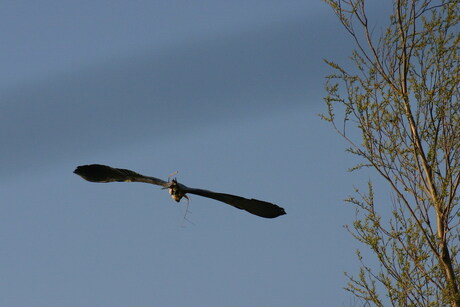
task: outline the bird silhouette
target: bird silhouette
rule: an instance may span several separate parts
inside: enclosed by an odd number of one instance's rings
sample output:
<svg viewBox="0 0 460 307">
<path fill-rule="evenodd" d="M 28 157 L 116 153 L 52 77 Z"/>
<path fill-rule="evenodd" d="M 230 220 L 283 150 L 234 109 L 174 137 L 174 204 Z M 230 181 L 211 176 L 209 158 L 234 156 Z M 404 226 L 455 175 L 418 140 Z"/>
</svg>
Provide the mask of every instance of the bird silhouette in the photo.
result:
<svg viewBox="0 0 460 307">
<path fill-rule="evenodd" d="M 73 172 L 88 181 L 100 183 L 117 182 L 142 182 L 161 186 L 165 189 L 168 189 L 171 196 L 177 203 L 183 198 L 189 199 L 186 194 L 193 194 L 217 200 L 225 203 L 237 208 L 258 216 L 266 218 L 274 218 L 286 214 L 283 208 L 271 203 L 255 199 L 249 199 L 231 194 L 219 193 L 207 190 L 192 188 L 186 186 L 180 183 L 175 179 L 168 181 L 149 176 L 145 176 L 136 172 L 126 169 L 114 168 L 109 166 L 97 164 L 78 166 Z"/>
</svg>

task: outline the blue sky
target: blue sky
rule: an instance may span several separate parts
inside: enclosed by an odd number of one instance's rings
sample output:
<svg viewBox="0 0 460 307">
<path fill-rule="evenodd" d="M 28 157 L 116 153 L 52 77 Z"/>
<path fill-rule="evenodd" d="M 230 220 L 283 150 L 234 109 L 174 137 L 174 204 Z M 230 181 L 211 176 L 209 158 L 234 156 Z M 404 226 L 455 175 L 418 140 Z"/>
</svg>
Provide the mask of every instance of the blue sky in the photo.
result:
<svg viewBox="0 0 460 307">
<path fill-rule="evenodd" d="M 326 58 L 344 62 L 353 46 L 329 8 L 320 1 L 94 1 L 3 1 L 0 13 L 0 64 L 0 138 L 1 142 L 0 217 L 0 305 L 8 306 L 348 306 L 353 299 L 342 288 L 346 282 L 343 271 L 355 272 L 358 264 L 355 258 L 356 243 L 342 227 L 353 221 L 354 209 L 342 202 L 356 186 L 364 186 L 369 177 L 346 172 L 356 161 L 344 151 L 346 144 L 316 115 L 324 111 L 324 76 L 330 71 L 321 60 Z M 72 173 L 76 165 L 98 163 L 130 169 L 164 179 L 176 170 L 178 181 L 190 186 L 270 201 L 286 208 L 287 215 L 271 220 L 263 219 L 212 200 L 192 195 L 187 217 L 193 224 L 184 221 L 185 203 L 177 204 L 159 187 L 137 183 L 96 184 L 87 182 Z"/>
</svg>

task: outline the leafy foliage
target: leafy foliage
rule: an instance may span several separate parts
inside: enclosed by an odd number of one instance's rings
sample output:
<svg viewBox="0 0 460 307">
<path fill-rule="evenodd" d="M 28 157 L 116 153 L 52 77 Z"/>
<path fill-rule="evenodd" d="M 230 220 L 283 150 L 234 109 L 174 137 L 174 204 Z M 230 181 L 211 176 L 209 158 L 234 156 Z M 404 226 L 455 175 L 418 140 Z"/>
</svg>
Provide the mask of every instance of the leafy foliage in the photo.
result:
<svg viewBox="0 0 460 307">
<path fill-rule="evenodd" d="M 326 0 L 356 43 L 357 48 L 352 52 L 351 59 L 356 70 L 352 73 L 333 61 L 325 61 L 335 72 L 327 77 L 325 100 L 328 112 L 320 116 L 351 144 L 348 151 L 362 158 L 362 163 L 353 168 L 372 167 L 386 180 L 394 193 L 391 216 L 384 221 L 376 208 L 372 183 L 369 182 L 368 191 L 346 200 L 359 208 L 357 218 L 349 230 L 355 238 L 370 248 L 380 263 L 380 268 L 368 268 L 358 250 L 358 258 L 361 262 L 360 274 L 356 277 L 348 275 L 350 282 L 346 289 L 369 304 L 382 307 L 387 299 L 395 306 L 460 306 L 459 275 L 460 214 L 458 188 L 460 184 L 460 36 L 459 32 L 460 6 L 458 0 L 393 0 L 393 10 L 386 31 L 377 38 L 373 37 L 366 11 L 366 0 Z M 359 130 L 359 137 L 354 139 L 345 131 L 349 127 Z"/>
</svg>

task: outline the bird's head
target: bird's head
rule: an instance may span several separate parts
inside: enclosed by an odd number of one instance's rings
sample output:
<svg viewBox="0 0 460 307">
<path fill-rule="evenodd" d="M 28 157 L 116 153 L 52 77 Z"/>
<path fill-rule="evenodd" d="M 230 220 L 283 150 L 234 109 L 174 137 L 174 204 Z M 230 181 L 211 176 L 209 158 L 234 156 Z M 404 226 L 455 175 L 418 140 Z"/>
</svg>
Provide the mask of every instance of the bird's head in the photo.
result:
<svg viewBox="0 0 460 307">
<path fill-rule="evenodd" d="M 171 196 L 176 202 L 181 202 L 179 201 L 183 198 L 181 197 L 188 197 L 184 194 L 186 193 L 181 189 L 180 185 L 175 178 L 171 181 L 168 191 Z"/>
</svg>

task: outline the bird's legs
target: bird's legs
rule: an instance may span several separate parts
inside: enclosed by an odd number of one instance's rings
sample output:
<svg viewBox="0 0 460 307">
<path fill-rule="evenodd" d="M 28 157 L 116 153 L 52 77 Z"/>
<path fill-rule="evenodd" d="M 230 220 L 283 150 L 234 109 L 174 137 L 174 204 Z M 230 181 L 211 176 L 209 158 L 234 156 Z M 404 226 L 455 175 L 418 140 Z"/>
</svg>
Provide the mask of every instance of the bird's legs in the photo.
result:
<svg viewBox="0 0 460 307">
<path fill-rule="evenodd" d="M 188 199 L 187 200 L 185 211 L 183 219 L 183 221 L 186 221 L 193 225 L 195 225 L 192 221 L 187 218 L 187 216 L 189 213 L 193 213 L 189 210 L 190 198 L 186 195 L 184 195 L 184 198 Z M 182 227 L 186 227 L 185 226 L 182 222 Z"/>
<path fill-rule="evenodd" d="M 181 188 L 180 185 L 175 178 L 170 182 L 169 188 L 169 192 L 171 196 L 176 202 L 180 202 L 181 199 L 184 198 L 188 201 L 187 202 L 184 215 L 184 220 L 187 221 L 193 225 L 195 225 L 187 218 L 187 214 L 190 213 L 189 208 L 190 198 L 186 194 Z M 170 178 L 170 177 L 177 173 L 178 172 L 175 172 L 168 177 L 168 182 Z"/>
</svg>

